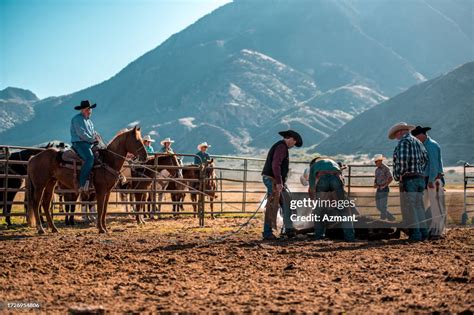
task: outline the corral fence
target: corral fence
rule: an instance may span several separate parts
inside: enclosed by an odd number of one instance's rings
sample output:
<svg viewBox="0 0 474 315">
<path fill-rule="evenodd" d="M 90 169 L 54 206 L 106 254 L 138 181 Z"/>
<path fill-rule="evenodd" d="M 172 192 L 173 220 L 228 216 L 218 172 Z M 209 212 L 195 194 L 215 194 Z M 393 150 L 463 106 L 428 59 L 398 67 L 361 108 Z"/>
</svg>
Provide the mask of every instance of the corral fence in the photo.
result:
<svg viewBox="0 0 474 315">
<path fill-rule="evenodd" d="M 474 213 L 474 165 L 470 165 L 469 163 L 465 163 L 463 168 L 464 196 L 464 210 L 461 221 L 464 225 L 468 223 L 469 215 L 470 213 Z M 474 217 L 472 221 L 474 224 Z"/>
<path fill-rule="evenodd" d="M 136 177 L 126 179 L 133 182 L 151 181 L 151 188 L 147 190 L 115 187 L 110 197 L 108 214 L 112 216 L 133 216 L 137 215 L 158 217 L 173 216 L 197 216 L 200 226 L 204 225 L 205 216 L 247 215 L 255 212 L 261 204 L 266 192 L 261 179 L 261 172 L 265 159 L 216 155 L 211 156 L 214 160 L 214 171 L 215 177 L 209 178 L 209 171 L 205 168 L 199 168 L 190 164 L 196 156 L 191 154 L 177 154 L 184 163 L 180 166 L 171 166 L 152 165 L 155 174 L 152 178 Z M 26 170 L 27 161 L 11 160 L 11 154 L 20 150 L 33 149 L 28 147 L 8 146 L 0 146 L 0 181 L 1 185 L 0 194 L 2 198 L 0 202 L 4 210 L 2 216 L 25 216 L 25 203 L 26 188 L 24 183 L 27 176 L 13 170 L 13 165 L 24 165 Z M 375 165 L 365 165 L 349 164 L 343 171 L 348 197 L 354 200 L 360 213 L 371 216 L 380 215 L 375 205 L 375 194 L 373 186 L 375 169 Z M 468 214 L 474 212 L 474 167 L 468 164 L 464 166 L 464 195 L 463 204 L 457 204 L 460 214 L 456 219 L 463 217 L 462 223 L 467 224 Z M 309 164 L 305 161 L 292 161 L 287 185 L 292 192 L 303 192 L 308 190 L 300 182 L 300 177 L 304 170 Z M 80 201 L 67 201 L 55 199 L 52 204 L 52 214 L 56 216 L 63 216 L 69 214 L 63 211 L 66 205 L 81 205 L 83 210 L 75 213 L 76 217 L 90 215 L 84 208 L 94 202 Z M 187 169 L 199 170 L 199 177 L 192 179 L 172 178 L 160 176 L 162 169 L 174 169 L 183 171 Z M 396 216 L 401 216 L 398 185 L 392 182 L 390 189 L 388 208 Z M 150 197 L 143 201 L 134 201 L 120 198 L 135 193 L 148 193 Z M 164 190 L 160 188 L 162 183 L 171 183 L 183 184 L 172 190 Z M 185 194 L 186 198 L 182 201 L 170 201 L 170 194 Z M 216 183 L 216 188 L 213 192 L 206 190 L 206 183 L 211 180 Z M 23 185 L 17 188 L 11 187 L 11 180 L 23 180 Z M 10 193 L 16 193 L 16 197 L 12 202 L 6 197 Z M 11 214 L 6 214 L 5 210 L 9 204 L 14 208 Z M 173 211 L 175 205 L 183 205 L 184 211 Z M 138 204 L 143 205 L 142 211 L 138 212 L 133 209 Z M 66 193 L 72 190 L 57 189 L 57 193 Z M 217 198 L 211 201 L 208 197 L 212 192 Z M 195 201 L 190 200 L 191 193 L 197 197 Z M 164 194 L 163 200 L 156 199 L 160 194 Z"/>
</svg>

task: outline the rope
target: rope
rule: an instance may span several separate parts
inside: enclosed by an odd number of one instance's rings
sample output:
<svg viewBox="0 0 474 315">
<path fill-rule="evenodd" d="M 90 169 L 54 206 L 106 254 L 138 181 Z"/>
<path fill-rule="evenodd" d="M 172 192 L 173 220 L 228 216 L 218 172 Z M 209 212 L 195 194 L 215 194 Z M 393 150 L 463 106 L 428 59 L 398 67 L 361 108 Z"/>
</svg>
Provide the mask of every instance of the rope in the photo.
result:
<svg viewBox="0 0 474 315">
<path fill-rule="evenodd" d="M 219 243 L 238 233 L 247 226 L 248 226 L 251 221 L 255 218 L 262 205 L 267 199 L 267 195 L 265 195 L 265 196 L 262 200 L 257 208 L 248 219 L 245 223 L 241 224 L 237 229 L 231 232 L 216 239 L 210 240 L 198 245 L 197 245 L 192 248 L 200 248 L 210 246 L 208 245 Z"/>
</svg>

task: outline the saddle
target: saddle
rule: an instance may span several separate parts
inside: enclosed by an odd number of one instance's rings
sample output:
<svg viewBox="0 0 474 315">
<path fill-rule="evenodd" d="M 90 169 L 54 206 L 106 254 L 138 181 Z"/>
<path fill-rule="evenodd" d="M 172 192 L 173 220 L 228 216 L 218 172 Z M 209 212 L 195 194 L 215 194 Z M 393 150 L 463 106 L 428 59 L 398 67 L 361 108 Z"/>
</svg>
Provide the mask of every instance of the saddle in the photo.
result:
<svg viewBox="0 0 474 315">
<path fill-rule="evenodd" d="M 63 151 L 59 151 L 58 155 L 58 159 L 61 167 L 72 169 L 80 172 L 83 161 L 74 149 L 71 148 Z M 98 167 L 102 164 L 100 159 L 99 148 L 94 146 L 92 149 L 94 157 L 94 168 Z"/>
</svg>

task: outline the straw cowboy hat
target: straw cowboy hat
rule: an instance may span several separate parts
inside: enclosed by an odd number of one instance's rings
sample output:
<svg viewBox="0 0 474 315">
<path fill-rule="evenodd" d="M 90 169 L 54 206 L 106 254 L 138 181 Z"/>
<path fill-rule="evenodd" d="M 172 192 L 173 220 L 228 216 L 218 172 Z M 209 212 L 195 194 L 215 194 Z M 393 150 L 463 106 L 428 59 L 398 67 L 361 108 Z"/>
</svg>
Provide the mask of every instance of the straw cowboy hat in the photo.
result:
<svg viewBox="0 0 474 315">
<path fill-rule="evenodd" d="M 376 154 L 373 159 L 374 162 L 381 160 L 385 160 L 385 157 L 381 154 Z"/>
<path fill-rule="evenodd" d="M 209 148 L 212 146 L 210 145 L 206 142 L 204 142 L 200 144 L 197 146 L 198 151 L 199 149 L 200 151 L 202 147 L 206 147 Z"/>
<path fill-rule="evenodd" d="M 402 130 L 406 130 L 410 131 L 416 128 L 412 125 L 408 125 L 408 124 L 404 122 L 401 122 L 396 124 L 390 128 L 388 134 L 388 138 L 392 140 L 395 139 L 395 135 L 398 131 Z"/>
<path fill-rule="evenodd" d="M 93 109 L 94 108 L 98 105 L 96 104 L 91 104 L 89 100 L 85 100 L 81 101 L 80 105 L 74 107 L 75 110 L 80 110 L 84 109 L 89 108 Z"/>
<path fill-rule="evenodd" d="M 147 136 L 143 137 L 143 141 L 147 141 L 154 142 L 156 141 L 152 139 L 150 135 L 145 135 Z"/>
<path fill-rule="evenodd" d="M 168 137 L 168 138 L 163 139 L 160 143 L 163 147 L 164 143 L 174 143 L 175 141 Z"/>
</svg>

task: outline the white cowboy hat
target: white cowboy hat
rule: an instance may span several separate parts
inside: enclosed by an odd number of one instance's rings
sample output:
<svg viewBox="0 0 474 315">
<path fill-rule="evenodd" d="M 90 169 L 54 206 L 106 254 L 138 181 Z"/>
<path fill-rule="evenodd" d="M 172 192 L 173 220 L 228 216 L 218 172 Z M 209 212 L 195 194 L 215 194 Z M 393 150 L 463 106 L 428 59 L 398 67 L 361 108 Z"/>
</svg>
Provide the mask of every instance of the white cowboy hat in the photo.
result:
<svg viewBox="0 0 474 315">
<path fill-rule="evenodd" d="M 376 154 L 373 159 L 374 163 L 375 162 L 379 160 L 383 160 L 386 158 L 381 154 Z"/>
<path fill-rule="evenodd" d="M 303 173 L 300 177 L 300 181 L 303 186 L 309 186 L 309 178 L 310 168 L 306 168 Z"/>
<path fill-rule="evenodd" d="M 169 137 L 164 139 L 160 142 L 160 143 L 163 147 L 164 143 L 174 143 L 175 141 L 170 139 Z"/>
<path fill-rule="evenodd" d="M 396 124 L 389 129 L 388 136 L 389 139 L 395 139 L 395 133 L 401 130 L 406 130 L 410 131 L 416 128 L 412 125 L 408 125 L 408 124 L 404 122 L 401 122 Z"/>
<path fill-rule="evenodd" d="M 154 142 L 156 141 L 152 139 L 150 135 L 145 135 L 147 136 L 143 137 L 143 141 L 147 141 Z"/>
<path fill-rule="evenodd" d="M 204 142 L 202 143 L 197 146 L 198 151 L 199 150 L 201 150 L 201 147 L 205 147 L 209 148 L 212 146 L 210 145 L 206 142 Z"/>
</svg>

